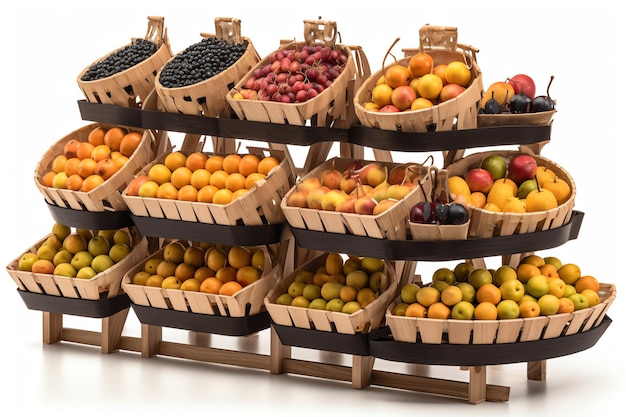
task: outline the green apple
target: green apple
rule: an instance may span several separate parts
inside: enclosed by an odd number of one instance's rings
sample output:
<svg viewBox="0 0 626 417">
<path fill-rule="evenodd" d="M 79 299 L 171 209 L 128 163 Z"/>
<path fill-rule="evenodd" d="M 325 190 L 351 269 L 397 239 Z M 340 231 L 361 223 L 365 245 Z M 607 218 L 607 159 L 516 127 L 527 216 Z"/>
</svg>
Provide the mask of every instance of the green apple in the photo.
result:
<svg viewBox="0 0 626 417">
<path fill-rule="evenodd" d="M 494 284 L 499 286 L 505 281 L 511 279 L 517 279 L 517 274 L 516 269 L 508 265 L 503 265 L 496 269 L 493 275 Z"/>
<path fill-rule="evenodd" d="M 404 285 L 401 290 L 401 298 L 402 302 L 409 304 L 416 302 L 416 295 L 418 291 L 421 288 L 415 283 L 409 283 L 405 285 Z"/>
<path fill-rule="evenodd" d="M 369 281 L 369 277 L 368 273 L 363 270 L 356 270 L 351 272 L 346 275 L 346 285 L 350 285 L 356 288 L 360 289 L 364 288 L 368 285 Z"/>
<path fill-rule="evenodd" d="M 31 271 L 33 263 L 37 261 L 39 258 L 37 254 L 32 252 L 28 252 L 28 253 L 23 254 L 18 261 L 18 269 L 21 271 Z"/>
<path fill-rule="evenodd" d="M 336 282 L 327 282 L 322 285 L 321 290 L 321 295 L 325 300 L 329 301 L 333 299 L 340 299 L 339 295 L 343 284 Z"/>
<path fill-rule="evenodd" d="M 519 317 L 520 313 L 519 303 L 509 299 L 505 299 L 500 301 L 497 305 L 498 319 L 514 319 Z"/>
<path fill-rule="evenodd" d="M 482 268 L 476 268 L 469 273 L 467 280 L 476 290 L 481 286 L 487 283 L 493 283 L 493 278 L 491 273 L 488 269 Z"/>
<path fill-rule="evenodd" d="M 129 254 L 131 250 L 130 246 L 124 243 L 115 243 L 109 251 L 109 255 L 114 262 L 114 263 L 118 263 L 120 261 Z"/>
<path fill-rule="evenodd" d="M 284 294 L 279 295 L 275 301 L 276 304 L 285 305 L 289 306 L 291 303 L 293 299 L 293 298 L 290 294 L 286 293 L 282 293 Z"/>
<path fill-rule="evenodd" d="M 473 317 L 475 307 L 471 302 L 465 301 L 460 301 L 453 306 L 451 310 L 451 318 L 458 320 L 471 320 Z"/>
<path fill-rule="evenodd" d="M 294 281 L 289 285 L 286 292 L 294 298 L 303 295 L 303 291 L 305 287 L 307 284 L 303 282 L 299 281 Z"/>
<path fill-rule="evenodd" d="M 586 296 L 580 293 L 571 294 L 571 295 L 567 297 L 572 300 L 574 304 L 574 308 L 576 310 L 574 311 L 590 307 L 589 306 L 589 301 Z"/>
<path fill-rule="evenodd" d="M 129 246 L 131 246 L 131 239 L 130 235 L 127 231 L 123 229 L 120 229 L 115 232 L 113 236 L 113 240 L 114 244 L 125 244 Z"/>
<path fill-rule="evenodd" d="M 524 181 L 520 184 L 518 188 L 518 192 L 517 196 L 521 199 L 525 199 L 530 192 L 538 189 L 537 181 L 533 178 L 534 179 L 529 179 Z"/>
<path fill-rule="evenodd" d="M 552 256 L 546 256 L 548 257 L 544 257 L 544 261 L 546 264 L 550 264 L 555 266 L 557 269 L 557 270 L 563 265 L 561 260 L 559 258 Z"/>
<path fill-rule="evenodd" d="M 321 287 L 315 284 L 306 284 L 302 291 L 302 295 L 310 301 L 312 301 L 317 298 L 321 298 Z"/>
<path fill-rule="evenodd" d="M 344 263 L 342 268 L 344 275 L 346 275 L 350 272 L 357 270 L 362 269 L 361 260 L 358 258 L 352 257 L 347 258 Z"/>
<path fill-rule="evenodd" d="M 452 286 L 456 281 L 456 277 L 453 270 L 449 268 L 443 267 L 438 269 L 433 273 L 432 278 L 432 282 L 443 281 Z"/>
<path fill-rule="evenodd" d="M 564 295 L 562 296 L 567 297 L 568 297 L 573 294 L 577 293 L 577 292 L 574 285 L 570 284 L 566 284 L 565 286 Z"/>
<path fill-rule="evenodd" d="M 384 270 L 384 260 L 376 258 L 368 257 L 363 257 L 361 261 L 362 268 L 367 272 L 371 274 L 375 272 Z"/>
<path fill-rule="evenodd" d="M 525 288 L 523 283 L 517 279 L 508 279 L 502 283 L 499 287 L 501 293 L 502 299 L 507 299 L 519 302 L 523 296 L 525 292 Z"/>
<path fill-rule="evenodd" d="M 538 299 L 542 296 L 549 293 L 550 289 L 550 285 L 548 279 L 545 275 L 540 274 L 531 277 L 526 283 L 526 292 Z"/>
<path fill-rule="evenodd" d="M 108 254 L 100 254 L 93 258 L 91 266 L 96 272 L 100 273 L 113 266 L 114 262 Z"/>
<path fill-rule="evenodd" d="M 58 238 L 61 242 L 71 233 L 71 229 L 69 226 L 63 225 L 59 223 L 55 223 L 52 228 L 52 234 Z"/>
<path fill-rule="evenodd" d="M 60 249 L 55 255 L 52 261 L 54 261 L 53 262 L 55 266 L 61 263 L 70 263 L 74 255 L 66 249 Z"/>
<path fill-rule="evenodd" d="M 328 301 L 326 305 L 326 310 L 329 311 L 340 312 L 344 309 L 343 308 L 346 303 L 344 301 L 339 298 L 335 298 L 328 300 Z"/>
<path fill-rule="evenodd" d="M 341 311 L 346 314 L 352 314 L 358 311 L 362 308 L 360 304 L 356 301 L 350 301 L 346 303 L 345 303 Z"/>
<path fill-rule="evenodd" d="M 496 180 L 505 177 L 507 169 L 507 163 L 504 157 L 497 155 L 490 155 L 481 162 L 480 167 L 489 171 L 495 181 Z"/>
<path fill-rule="evenodd" d="M 97 272 L 92 268 L 89 266 L 85 266 L 87 267 L 83 267 L 77 271 L 76 278 L 86 279 L 90 279 L 96 276 Z"/>
<path fill-rule="evenodd" d="M 471 303 L 475 303 L 475 298 L 476 290 L 470 283 L 466 282 L 459 282 L 455 285 L 457 286 L 461 289 L 462 293 L 462 301 L 466 301 Z"/>
<path fill-rule="evenodd" d="M 74 254 L 70 262 L 71 264 L 77 271 L 84 267 L 91 266 L 94 256 L 87 251 L 80 251 Z"/>
<path fill-rule="evenodd" d="M 76 269 L 69 263 L 61 263 L 55 267 L 53 274 L 54 275 L 69 277 L 75 277 L 77 273 Z"/>
<path fill-rule="evenodd" d="M 447 287 L 451 285 L 446 282 L 447 281 L 440 280 L 438 281 L 433 281 L 430 286 L 435 288 L 441 292 Z"/>
<path fill-rule="evenodd" d="M 475 268 L 473 264 L 469 262 L 462 262 L 458 264 L 457 264 L 453 270 L 457 282 L 463 282 L 467 281 L 470 272 L 474 270 Z"/>
<path fill-rule="evenodd" d="M 327 301 L 324 299 L 320 297 L 315 299 L 310 302 L 309 307 L 309 308 L 313 309 L 324 310 L 326 309 Z"/>
<path fill-rule="evenodd" d="M 111 245 L 107 239 L 104 235 L 97 235 L 88 241 L 87 249 L 89 253 L 91 253 L 94 257 L 100 255 L 104 254 L 108 254 L 111 247 Z"/>
<path fill-rule="evenodd" d="M 97 231 L 99 232 L 95 235 L 98 236 L 103 236 L 108 241 L 110 245 L 114 244 L 114 236 L 116 232 L 119 229 L 101 229 Z"/>
<path fill-rule="evenodd" d="M 409 304 L 402 302 L 400 302 L 393 307 L 392 312 L 393 315 L 404 316 L 405 316 L 406 309 L 408 308 Z"/>
<path fill-rule="evenodd" d="M 387 288 L 388 284 L 388 279 L 385 273 L 381 271 L 379 271 L 370 275 L 368 285 L 374 292 L 382 292 Z"/>
</svg>

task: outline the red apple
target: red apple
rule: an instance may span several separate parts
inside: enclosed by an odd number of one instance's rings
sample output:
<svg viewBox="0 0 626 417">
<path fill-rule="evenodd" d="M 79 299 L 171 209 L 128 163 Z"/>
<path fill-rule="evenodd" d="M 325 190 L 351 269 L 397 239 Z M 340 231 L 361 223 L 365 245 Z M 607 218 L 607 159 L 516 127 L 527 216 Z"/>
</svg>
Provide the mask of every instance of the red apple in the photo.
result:
<svg viewBox="0 0 626 417">
<path fill-rule="evenodd" d="M 455 98 L 459 95 L 465 91 L 465 87 L 460 86 L 459 84 L 452 83 L 450 84 L 446 84 L 442 89 L 439 97 L 442 102 Z"/>
<path fill-rule="evenodd" d="M 148 180 L 150 178 L 146 175 L 139 175 L 129 182 L 126 192 L 127 196 L 138 196 L 138 191 L 142 184 Z"/>
<path fill-rule="evenodd" d="M 535 84 L 532 78 L 527 75 L 523 74 L 518 74 L 508 79 L 508 83 L 512 86 L 516 94 L 522 92 L 531 99 L 535 98 L 536 88 Z"/>
<path fill-rule="evenodd" d="M 471 192 L 479 191 L 487 194 L 491 188 L 493 181 L 493 177 L 490 171 L 486 169 L 480 168 L 473 168 L 468 171 L 465 177 L 465 181 L 466 181 L 469 187 Z"/>
<path fill-rule="evenodd" d="M 392 104 L 402 111 L 410 108 L 412 103 L 417 97 L 415 90 L 411 87 L 407 85 L 397 87 L 392 91 L 391 98 Z"/>
<path fill-rule="evenodd" d="M 526 180 L 534 178 L 537 171 L 537 163 L 534 157 L 530 155 L 525 154 L 521 154 L 514 157 L 510 160 L 508 167 L 508 177 L 519 185 Z"/>
<path fill-rule="evenodd" d="M 401 110 L 399 108 L 392 104 L 387 104 L 379 109 L 379 112 L 384 113 L 390 113 L 397 112 L 401 112 Z"/>
</svg>

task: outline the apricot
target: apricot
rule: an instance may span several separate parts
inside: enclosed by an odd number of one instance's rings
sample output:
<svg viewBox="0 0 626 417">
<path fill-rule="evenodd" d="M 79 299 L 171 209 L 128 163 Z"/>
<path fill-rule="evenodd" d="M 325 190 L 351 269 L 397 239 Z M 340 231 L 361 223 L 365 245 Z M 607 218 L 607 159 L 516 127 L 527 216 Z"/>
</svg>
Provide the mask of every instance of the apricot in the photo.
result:
<svg viewBox="0 0 626 417">
<path fill-rule="evenodd" d="M 125 134 L 122 138 L 119 145 L 119 152 L 128 157 L 130 157 L 139 146 L 142 139 L 142 135 L 138 132 L 133 131 Z"/>
<path fill-rule="evenodd" d="M 115 127 L 108 129 L 103 138 L 104 145 L 106 145 L 112 150 L 120 150 L 120 145 L 126 133 L 122 128 L 118 127 Z"/>
</svg>

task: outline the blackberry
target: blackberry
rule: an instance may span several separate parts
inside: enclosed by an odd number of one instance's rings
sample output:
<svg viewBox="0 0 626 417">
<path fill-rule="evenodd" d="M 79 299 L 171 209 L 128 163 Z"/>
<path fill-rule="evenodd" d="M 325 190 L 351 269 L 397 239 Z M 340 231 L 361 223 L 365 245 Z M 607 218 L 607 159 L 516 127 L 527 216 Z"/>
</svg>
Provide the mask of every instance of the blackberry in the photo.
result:
<svg viewBox="0 0 626 417">
<path fill-rule="evenodd" d="M 169 61 L 162 69 L 159 77 L 159 81 L 162 86 L 166 88 L 176 88 L 196 84 L 219 74 L 230 67 L 245 53 L 247 46 L 246 42 L 243 44 L 231 43 L 221 40 L 216 37 L 202 38 L 202 40 L 190 46 Z"/>
<path fill-rule="evenodd" d="M 151 41 L 143 39 L 137 39 L 135 42 L 120 49 L 112 53 L 101 61 L 97 62 L 90 66 L 80 79 L 83 81 L 93 81 L 109 77 L 132 67 L 138 64 L 151 56 L 157 51 L 157 47 L 155 43 Z"/>
</svg>

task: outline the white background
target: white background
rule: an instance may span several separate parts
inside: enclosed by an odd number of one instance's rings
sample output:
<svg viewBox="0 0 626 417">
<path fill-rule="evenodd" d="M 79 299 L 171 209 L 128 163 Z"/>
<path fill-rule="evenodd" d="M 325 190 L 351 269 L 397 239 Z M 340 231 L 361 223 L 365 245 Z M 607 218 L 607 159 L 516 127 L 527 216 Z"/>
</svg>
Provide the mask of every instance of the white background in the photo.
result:
<svg viewBox="0 0 626 417">
<path fill-rule="evenodd" d="M 537 82 L 538 94 L 544 94 L 550 75 L 555 77 L 550 93 L 558 102 L 551 140 L 541 153 L 568 170 L 577 185 L 575 209 L 586 213 L 578 239 L 539 254 L 558 256 L 564 261 L 578 263 L 584 273 L 621 287 L 623 279 L 623 237 L 625 233 L 623 210 L 623 82 L 623 23 L 609 1 L 554 3 L 542 1 L 510 2 L 387 2 L 277 3 L 242 1 L 221 2 L 115 1 L 102 2 L 20 2 L 0 14 L 4 50 L 0 72 L 2 89 L 1 138 L 5 152 L 0 156 L 2 175 L 2 260 L 5 266 L 49 232 L 53 221 L 33 181 L 34 168 L 47 149 L 60 138 L 83 125 L 76 101 L 84 98 L 75 79 L 90 62 L 146 33 L 147 16 L 164 16 L 172 49 L 175 53 L 200 40 L 200 32 L 214 33 L 214 18 L 223 16 L 241 18 L 243 35 L 250 38 L 262 58 L 277 47 L 281 39 L 303 40 L 303 19 L 336 20 L 343 44 L 363 46 L 373 73 L 382 67 L 388 49 L 397 37 L 401 39 L 391 52 L 399 59 L 403 49 L 419 46 L 418 29 L 426 23 L 458 27 L 458 42 L 476 46 L 484 85 L 524 72 Z M 41 312 L 28 310 L 15 290 L 15 283 L 6 275 L 0 282 L 0 328 L 3 389 L 0 393 L 4 410 L 45 412 L 50 415 L 93 415 L 135 412 L 154 415 L 178 413 L 268 413 L 277 415 L 353 413 L 357 414 L 460 413 L 494 415 L 599 414 L 623 403 L 626 367 L 619 337 L 624 331 L 624 308 L 620 295 L 608 313 L 614 321 L 597 345 L 587 351 L 549 361 L 546 382 L 527 381 L 524 364 L 490 367 L 488 382 L 512 387 L 508 404 L 484 403 L 473 407 L 463 401 L 374 387 L 358 392 L 345 383 L 287 375 L 271 375 L 264 371 L 161 358 L 144 359 L 132 351 L 104 355 L 96 348 L 65 343 L 45 347 L 41 342 Z M 265 332 L 245 340 L 225 339 L 225 345 L 248 346 L 265 353 L 269 344 Z M 66 325 L 99 330 L 99 320 L 66 317 Z M 431 367 L 432 376 L 468 377 L 456 369 Z M 139 336 L 139 323 L 131 312 L 124 331 L 129 336 Z M 376 364 L 384 369 L 402 368 L 402 364 Z M 303 351 L 304 357 L 318 358 L 318 352 Z M 329 354 L 323 360 L 346 360 Z M 425 272 L 434 265 L 420 264 Z"/>
</svg>

